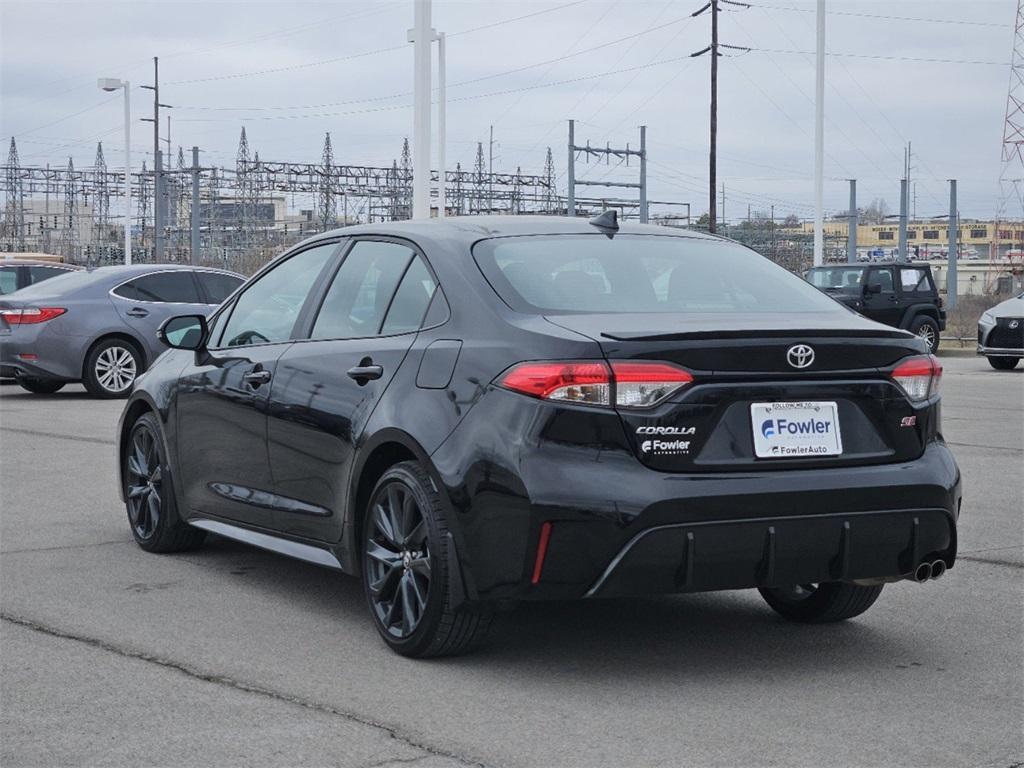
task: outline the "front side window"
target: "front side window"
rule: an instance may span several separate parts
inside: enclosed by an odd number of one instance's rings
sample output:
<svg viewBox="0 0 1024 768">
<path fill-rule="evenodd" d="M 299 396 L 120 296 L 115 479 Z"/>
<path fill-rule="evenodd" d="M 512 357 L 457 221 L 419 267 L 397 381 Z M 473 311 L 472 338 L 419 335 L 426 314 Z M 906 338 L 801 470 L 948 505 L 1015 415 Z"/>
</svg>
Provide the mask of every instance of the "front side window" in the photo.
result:
<svg viewBox="0 0 1024 768">
<path fill-rule="evenodd" d="M 288 340 L 307 296 L 337 247 L 337 243 L 327 243 L 295 254 L 261 276 L 244 291 L 233 304 L 220 341 L 220 346 L 232 347 Z"/>
<path fill-rule="evenodd" d="M 849 291 L 860 290 L 863 283 L 864 269 L 856 267 L 833 267 L 831 268 L 815 268 L 809 271 L 808 278 L 812 285 L 818 288 L 827 290 L 831 289 Z"/>
<path fill-rule="evenodd" d="M 115 294 L 132 301 L 166 303 L 181 303 L 198 304 L 200 300 L 197 287 L 190 271 L 180 270 L 150 274 L 134 279 L 113 290 Z"/>
<path fill-rule="evenodd" d="M 598 234 L 495 238 L 478 242 L 472 251 L 479 266 L 498 294 L 514 309 L 548 313 L 645 313 L 674 312 L 715 313 L 747 312 L 781 314 L 796 312 L 840 312 L 840 306 L 808 283 L 747 248 L 732 243 L 687 237 L 648 235 L 618 235 L 612 238 Z"/>
<path fill-rule="evenodd" d="M 311 335 L 312 339 L 336 339 L 370 337 L 378 334 L 397 286 L 414 256 L 414 252 L 409 247 L 392 242 L 372 241 L 358 241 L 352 247 L 334 278 L 315 321 Z"/>
<path fill-rule="evenodd" d="M 877 269 L 872 271 L 869 279 L 870 283 L 880 285 L 882 293 L 894 293 L 894 283 L 891 269 Z"/>
</svg>

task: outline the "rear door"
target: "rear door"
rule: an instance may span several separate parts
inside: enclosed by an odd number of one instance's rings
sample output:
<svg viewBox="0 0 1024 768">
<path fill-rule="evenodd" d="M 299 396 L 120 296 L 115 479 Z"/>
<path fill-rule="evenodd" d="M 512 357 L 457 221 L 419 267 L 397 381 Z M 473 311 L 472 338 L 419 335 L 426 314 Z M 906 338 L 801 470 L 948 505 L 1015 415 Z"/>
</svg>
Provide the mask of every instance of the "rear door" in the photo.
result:
<svg viewBox="0 0 1024 768">
<path fill-rule="evenodd" d="M 867 288 L 879 287 L 878 293 L 868 289 L 864 294 L 864 314 L 872 319 L 899 328 L 903 313 L 900 294 L 897 290 L 893 267 L 878 267 L 869 269 L 866 276 Z"/>
<path fill-rule="evenodd" d="M 267 451 L 266 413 L 269 394 L 278 370 L 278 360 L 291 344 L 303 310 L 337 248 L 337 243 L 326 243 L 296 252 L 253 281 L 215 318 L 208 351 L 195 355 L 195 360 L 179 376 L 177 396 L 177 422 L 179 467 L 187 505 L 191 513 L 223 518 L 258 527 L 273 528 L 275 501 Z"/>
<path fill-rule="evenodd" d="M 278 513 L 278 526 L 287 533 L 325 541 L 340 539 L 352 460 L 368 418 L 411 347 L 437 285 L 423 256 L 407 242 L 381 239 L 355 239 L 331 280 L 324 287 L 316 311 L 310 318 L 308 339 L 296 342 L 281 356 L 269 403 L 268 442 L 276 494 L 290 504 Z"/>
<path fill-rule="evenodd" d="M 237 289 L 244 283 L 244 279 L 239 276 L 224 272 L 201 270 L 194 273 L 200 289 L 203 303 L 210 305 L 220 305 Z"/>
</svg>

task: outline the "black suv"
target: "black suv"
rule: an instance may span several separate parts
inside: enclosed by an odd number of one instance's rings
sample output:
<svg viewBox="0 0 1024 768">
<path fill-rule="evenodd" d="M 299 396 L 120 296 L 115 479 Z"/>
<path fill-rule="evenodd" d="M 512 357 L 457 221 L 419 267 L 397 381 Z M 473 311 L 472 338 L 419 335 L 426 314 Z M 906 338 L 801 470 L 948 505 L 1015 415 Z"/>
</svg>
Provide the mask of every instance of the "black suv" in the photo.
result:
<svg viewBox="0 0 1024 768">
<path fill-rule="evenodd" d="M 939 346 L 939 333 L 946 328 L 946 314 L 933 279 L 930 266 L 926 264 L 891 263 L 874 265 L 848 265 L 815 267 L 808 271 L 807 278 L 813 285 L 866 317 L 888 325 L 910 331 L 925 340 L 933 353 Z"/>
<path fill-rule="evenodd" d="M 940 431 L 939 364 L 917 337 L 858 316 L 750 249 L 705 234 L 617 222 L 606 213 L 595 219 L 520 216 L 455 218 L 360 225 L 318 235 L 271 262 L 212 314 L 171 317 L 159 330 L 169 349 L 137 380 L 118 431 L 121 489 L 134 538 L 148 552 L 168 552 L 198 546 L 209 532 L 362 577 L 370 615 L 381 637 L 401 655 L 428 656 L 463 652 L 484 637 L 495 606 L 517 600 L 555 600 L 757 588 L 772 608 L 793 621 L 838 621 L 867 611 L 887 582 L 936 579 L 955 563 L 961 475 Z"/>
</svg>

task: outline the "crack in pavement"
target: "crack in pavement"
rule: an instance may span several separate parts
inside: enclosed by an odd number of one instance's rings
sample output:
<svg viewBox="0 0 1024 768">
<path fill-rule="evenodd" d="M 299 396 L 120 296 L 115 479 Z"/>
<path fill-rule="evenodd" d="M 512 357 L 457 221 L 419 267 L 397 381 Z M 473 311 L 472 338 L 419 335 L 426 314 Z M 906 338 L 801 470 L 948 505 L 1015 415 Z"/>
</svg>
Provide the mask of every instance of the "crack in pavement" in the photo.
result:
<svg viewBox="0 0 1024 768">
<path fill-rule="evenodd" d="M 361 714 L 339 709 L 329 705 L 220 675 L 207 673 L 183 663 L 115 645 L 100 639 L 66 631 L 3 611 L 0 615 L 0 620 L 57 638 L 73 641 L 125 658 L 138 660 L 180 673 L 190 678 L 279 701 L 333 716 L 378 730 L 400 743 L 426 753 L 421 757 L 435 756 L 453 760 L 463 765 L 478 768 L 486 768 L 484 763 L 428 744 L 404 733 L 395 726 L 380 722 Z M 396 757 L 391 763 L 404 762 Z M 379 765 L 388 765 L 390 761 L 385 761 Z"/>
<path fill-rule="evenodd" d="M 134 543 L 129 538 L 122 540 L 108 541 L 83 544 L 73 544 L 48 547 L 30 548 L 7 550 L 0 550 L 0 555 L 9 555 L 44 552 L 91 548 L 120 544 L 129 544 Z"/>
<path fill-rule="evenodd" d="M 961 555 L 957 555 L 957 561 L 964 561 L 977 562 L 1013 568 L 1021 569 L 1024 568 L 1024 563 L 1012 562 L 1004 560 L 999 560 L 988 558 L 976 557 Z"/>
<path fill-rule="evenodd" d="M 1024 453 L 1024 448 L 1001 446 L 985 445 L 969 443 L 946 441 L 946 444 L 961 447 L 968 447 L 992 450 L 1013 452 L 1016 453 Z"/>
<path fill-rule="evenodd" d="M 94 443 L 108 445 L 115 445 L 115 440 L 93 437 L 71 435 L 28 429 L 4 426 L 0 426 L 1 431 L 67 440 Z"/>
</svg>

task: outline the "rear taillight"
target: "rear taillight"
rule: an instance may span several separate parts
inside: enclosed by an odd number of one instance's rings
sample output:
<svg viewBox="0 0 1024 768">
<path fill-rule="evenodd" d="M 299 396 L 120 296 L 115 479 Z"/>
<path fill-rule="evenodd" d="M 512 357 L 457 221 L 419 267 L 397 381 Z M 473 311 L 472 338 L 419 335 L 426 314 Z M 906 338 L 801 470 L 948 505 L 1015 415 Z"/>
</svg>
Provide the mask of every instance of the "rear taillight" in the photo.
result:
<svg viewBox="0 0 1024 768">
<path fill-rule="evenodd" d="M 610 366 L 603 362 L 581 361 L 522 363 L 512 367 L 497 379 L 496 383 L 503 388 L 542 399 L 608 407 L 613 401 L 617 407 L 632 408 L 650 407 L 661 402 L 682 387 L 692 382 L 694 377 L 687 371 L 669 363 L 638 361 L 612 361 Z"/>
<path fill-rule="evenodd" d="M 42 323 L 64 314 L 68 310 L 59 307 L 29 307 L 25 308 L 0 310 L 0 316 L 10 325 L 22 325 Z"/>
<path fill-rule="evenodd" d="M 901 387 L 905 392 L 910 400 L 916 402 L 924 401 L 938 393 L 942 372 L 942 365 L 934 355 L 924 355 L 909 358 L 900 363 L 892 372 L 892 377 Z"/>
</svg>

